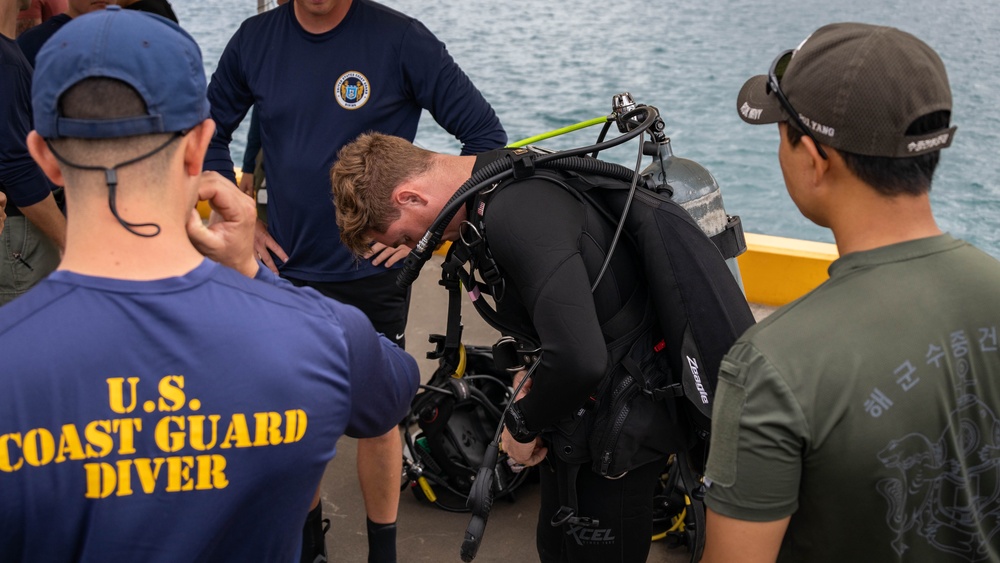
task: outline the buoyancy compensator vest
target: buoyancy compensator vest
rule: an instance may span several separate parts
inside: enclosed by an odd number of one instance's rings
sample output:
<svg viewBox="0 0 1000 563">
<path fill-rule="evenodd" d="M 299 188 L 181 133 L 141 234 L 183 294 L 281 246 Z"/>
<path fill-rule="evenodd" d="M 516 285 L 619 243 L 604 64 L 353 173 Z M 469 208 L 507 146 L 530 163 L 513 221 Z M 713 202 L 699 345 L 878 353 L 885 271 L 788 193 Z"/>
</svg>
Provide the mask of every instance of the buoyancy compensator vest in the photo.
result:
<svg viewBox="0 0 1000 563">
<path fill-rule="evenodd" d="M 598 400 L 590 412 L 583 411 L 550 433 L 551 450 L 569 463 L 590 464 L 595 473 L 611 477 L 656 458 L 666 450 L 677 453 L 669 468 L 688 498 L 686 541 L 694 554 L 700 555 L 704 539 L 703 475 L 711 426 L 712 403 L 721 357 L 754 320 L 738 283 L 726 263 L 736 245 L 718 236 L 711 240 L 684 208 L 653 186 L 637 186 L 632 195 L 623 178 L 570 171 L 536 169 L 528 164 L 532 178 L 543 179 L 567 189 L 617 224 L 631 199 L 624 221 L 624 238 L 638 254 L 653 310 L 652 319 L 640 315 L 631 320 L 633 346 L 616 352 L 609 348 L 610 369 L 595 396 Z M 476 226 L 482 237 L 458 253 L 466 253 L 473 270 L 465 281 L 472 295 L 495 294 L 503 285 L 503 274 L 489 253 L 489 229 L 482 222 Z M 504 334 L 517 334 L 519 328 L 506 325 L 480 296 L 473 301 L 480 314 Z M 489 200 L 505 187 L 505 182 L 474 198 L 471 208 L 480 221 L 488 215 Z M 576 513 L 576 500 L 571 498 L 553 519 L 584 526 L 588 519 Z M 519 159 L 532 158 L 531 150 L 510 151 L 505 158 Z M 533 350 L 539 345 L 526 336 L 522 348 Z M 572 451 L 588 453 L 584 458 L 561 454 Z M 620 342 L 622 335 L 605 335 L 609 342 Z M 727 257 L 719 247 L 731 250 Z"/>
<path fill-rule="evenodd" d="M 659 331 L 672 378 L 668 383 L 655 391 L 658 399 L 685 398 L 677 403 L 684 443 L 690 445 L 706 440 L 711 424 L 711 404 L 721 359 L 740 334 L 753 324 L 754 319 L 741 290 L 716 242 L 709 238 L 687 211 L 660 190 L 640 185 L 635 190 L 625 221 L 623 233 L 638 255 Z M 564 188 L 596 208 L 611 221 L 617 223 L 630 197 L 629 187 L 621 178 L 571 171 L 533 169 L 530 177 L 546 180 Z M 489 294 L 502 280 L 502 274 L 490 257 L 487 234 L 470 249 L 470 262 L 479 275 L 479 281 L 469 281 Z M 487 213 L 489 199 L 505 187 L 502 183 L 494 189 L 477 195 L 472 206 L 480 222 Z M 516 328 L 504 325 L 482 300 L 476 299 L 477 310 L 502 333 L 518 332 Z M 532 152 L 526 149 L 508 151 L 508 158 L 531 158 Z M 612 356 L 613 365 L 622 362 L 624 355 Z M 642 317 L 640 313 L 632 326 L 641 326 Z M 477 230 L 483 234 L 489 231 L 481 223 Z M 607 335 L 611 340 L 621 335 Z"/>
</svg>

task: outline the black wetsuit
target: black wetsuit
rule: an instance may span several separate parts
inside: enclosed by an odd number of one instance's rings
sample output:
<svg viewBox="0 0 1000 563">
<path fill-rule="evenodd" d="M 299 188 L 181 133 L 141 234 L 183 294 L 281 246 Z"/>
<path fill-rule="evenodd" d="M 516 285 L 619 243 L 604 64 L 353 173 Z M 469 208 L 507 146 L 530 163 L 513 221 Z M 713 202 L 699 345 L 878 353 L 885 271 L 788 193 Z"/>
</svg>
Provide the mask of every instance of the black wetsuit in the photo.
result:
<svg viewBox="0 0 1000 563">
<path fill-rule="evenodd" d="M 629 473 L 620 479 L 608 479 L 593 472 L 588 442 L 599 429 L 585 430 L 582 442 L 577 424 L 589 424 L 575 415 L 590 399 L 612 368 L 614 351 L 638 339 L 635 311 L 650 312 L 646 287 L 635 252 L 624 238 L 618 245 L 608 269 L 594 293 L 590 291 L 614 234 L 614 227 L 589 204 L 559 185 L 536 177 L 512 182 L 486 196 L 483 217 L 484 237 L 505 281 L 496 301 L 499 319 L 520 333 L 532 336 L 545 352 L 535 373 L 530 393 L 518 403 L 529 431 L 541 431 L 551 450 L 542 466 L 542 502 L 536 536 L 541 561 L 645 562 L 651 538 L 652 499 L 656 480 L 665 463 L 666 451 L 647 452 L 627 467 Z M 566 468 L 574 463 L 580 467 L 576 480 L 579 515 L 600 520 L 600 524 L 591 528 L 567 525 L 554 527 L 549 523 L 558 508 L 567 503 L 565 492 Z M 498 151 L 483 154 L 477 161 L 477 169 L 498 158 Z M 577 434 L 577 439 L 565 439 L 565 434 Z M 468 212 L 475 215 L 478 202 Z"/>
</svg>

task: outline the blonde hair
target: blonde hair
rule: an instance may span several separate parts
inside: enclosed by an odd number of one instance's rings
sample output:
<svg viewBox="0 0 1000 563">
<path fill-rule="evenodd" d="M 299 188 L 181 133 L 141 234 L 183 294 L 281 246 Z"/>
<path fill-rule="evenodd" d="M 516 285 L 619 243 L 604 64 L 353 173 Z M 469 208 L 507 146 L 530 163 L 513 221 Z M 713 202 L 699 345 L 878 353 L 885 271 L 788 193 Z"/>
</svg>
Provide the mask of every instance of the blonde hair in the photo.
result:
<svg viewBox="0 0 1000 563">
<path fill-rule="evenodd" d="M 355 255 L 362 255 L 368 251 L 370 240 L 368 233 L 372 231 L 385 233 L 391 223 L 399 218 L 401 214 L 392 201 L 393 190 L 402 183 L 425 172 L 430 168 L 433 153 L 415 146 L 404 139 L 379 133 L 369 132 L 362 135 L 339 150 L 337 160 L 330 173 L 338 227 L 343 244 Z"/>
</svg>

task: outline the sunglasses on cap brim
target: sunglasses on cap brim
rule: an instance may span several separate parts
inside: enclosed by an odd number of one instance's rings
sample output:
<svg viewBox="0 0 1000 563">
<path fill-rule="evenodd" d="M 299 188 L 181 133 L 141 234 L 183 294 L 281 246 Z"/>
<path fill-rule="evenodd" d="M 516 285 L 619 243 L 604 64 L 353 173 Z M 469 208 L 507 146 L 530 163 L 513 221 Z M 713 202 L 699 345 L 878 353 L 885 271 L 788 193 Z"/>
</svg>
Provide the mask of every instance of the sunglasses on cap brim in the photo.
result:
<svg viewBox="0 0 1000 563">
<path fill-rule="evenodd" d="M 791 104 L 783 92 L 780 86 L 780 82 L 791 60 L 795 50 L 790 49 L 780 54 L 772 63 L 768 74 L 767 89 L 768 94 L 774 93 L 781 104 L 797 127 L 814 142 L 819 153 L 823 159 L 828 159 L 827 155 L 816 137 L 812 133 L 810 128 L 806 126 L 798 113 Z"/>
</svg>

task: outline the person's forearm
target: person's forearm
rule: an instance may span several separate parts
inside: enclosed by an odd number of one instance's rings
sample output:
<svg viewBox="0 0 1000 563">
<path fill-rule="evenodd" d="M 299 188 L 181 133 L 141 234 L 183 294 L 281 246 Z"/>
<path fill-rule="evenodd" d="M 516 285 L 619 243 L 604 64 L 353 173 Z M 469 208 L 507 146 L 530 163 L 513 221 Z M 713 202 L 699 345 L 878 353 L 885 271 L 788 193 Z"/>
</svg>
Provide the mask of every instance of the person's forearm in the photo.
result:
<svg viewBox="0 0 1000 563">
<path fill-rule="evenodd" d="M 35 204 L 19 208 L 23 215 L 35 226 L 40 230 L 59 248 L 61 252 L 65 250 L 66 240 L 66 220 L 65 216 L 56 204 L 54 196 L 50 193 L 46 198 Z"/>
</svg>

